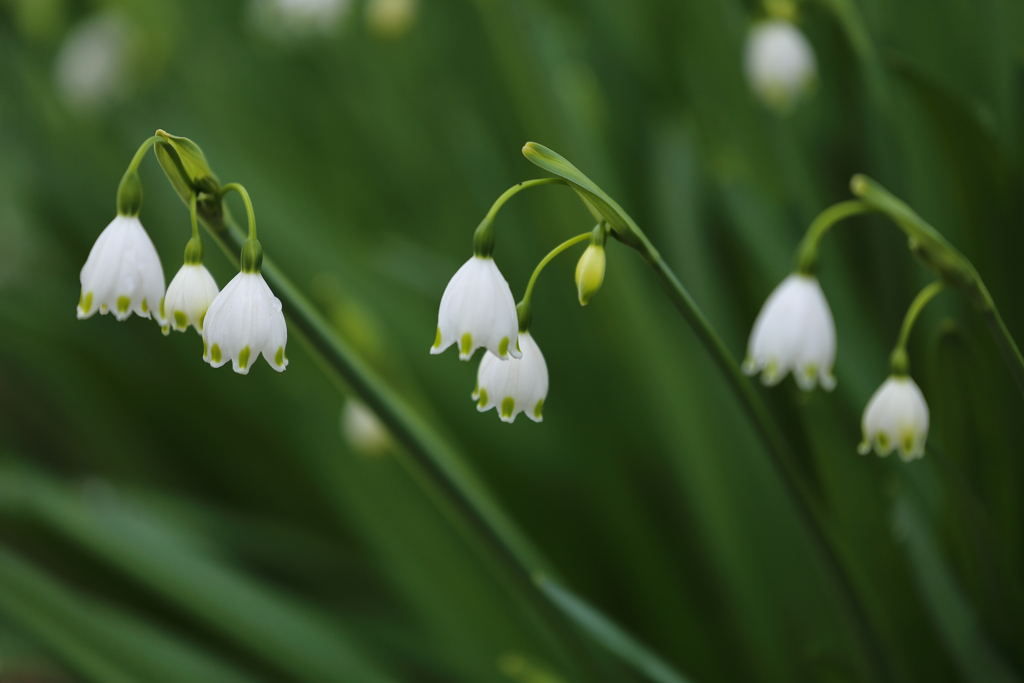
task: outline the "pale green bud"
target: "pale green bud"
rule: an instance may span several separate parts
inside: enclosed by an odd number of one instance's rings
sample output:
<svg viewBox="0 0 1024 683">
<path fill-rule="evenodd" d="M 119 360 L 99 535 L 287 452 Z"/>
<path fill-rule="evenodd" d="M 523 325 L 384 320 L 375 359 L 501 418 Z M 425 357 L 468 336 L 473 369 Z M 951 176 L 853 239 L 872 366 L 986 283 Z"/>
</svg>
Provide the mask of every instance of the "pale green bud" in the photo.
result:
<svg viewBox="0 0 1024 683">
<path fill-rule="evenodd" d="M 575 279 L 578 291 L 580 304 L 585 306 L 599 290 L 603 282 L 605 272 L 606 258 L 604 247 L 592 243 L 586 250 L 580 259 L 576 268 Z"/>
</svg>

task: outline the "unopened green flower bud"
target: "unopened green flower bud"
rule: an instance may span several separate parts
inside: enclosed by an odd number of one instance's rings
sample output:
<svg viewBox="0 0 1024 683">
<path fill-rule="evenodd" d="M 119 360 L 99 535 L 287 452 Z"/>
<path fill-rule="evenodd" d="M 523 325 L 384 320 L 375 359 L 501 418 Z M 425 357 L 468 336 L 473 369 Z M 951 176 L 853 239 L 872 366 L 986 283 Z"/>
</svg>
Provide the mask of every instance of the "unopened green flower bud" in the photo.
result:
<svg viewBox="0 0 1024 683">
<path fill-rule="evenodd" d="M 604 246 L 592 242 L 580 259 L 576 268 L 575 279 L 578 291 L 580 305 L 587 305 L 600 288 L 603 282 L 605 272 L 606 260 Z"/>
<path fill-rule="evenodd" d="M 164 140 L 155 146 L 157 158 L 172 184 L 184 201 L 188 202 L 192 193 L 216 193 L 220 186 L 219 182 L 209 166 L 201 149 L 189 139 L 171 135 L 159 129 L 156 134 Z"/>
</svg>

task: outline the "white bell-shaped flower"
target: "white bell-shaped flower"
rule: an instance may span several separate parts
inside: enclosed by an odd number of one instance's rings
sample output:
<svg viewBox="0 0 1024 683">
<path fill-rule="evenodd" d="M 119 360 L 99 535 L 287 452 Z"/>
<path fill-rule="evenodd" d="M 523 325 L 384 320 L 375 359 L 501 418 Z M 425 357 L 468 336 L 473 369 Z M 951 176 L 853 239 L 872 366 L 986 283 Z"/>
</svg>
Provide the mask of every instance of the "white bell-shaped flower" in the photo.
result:
<svg viewBox="0 0 1024 683">
<path fill-rule="evenodd" d="M 873 447 L 878 456 L 886 456 L 897 448 L 904 462 L 923 457 L 929 426 L 929 409 L 920 388 L 910 377 L 893 375 L 888 378 L 873 395 L 866 406 L 862 420 L 863 441 L 858 448 L 858 453 L 867 454 Z"/>
<path fill-rule="evenodd" d="M 780 111 L 788 111 L 805 93 L 816 77 L 816 59 L 813 49 L 804 34 L 792 23 L 783 19 L 773 19 L 752 25 L 747 38 L 745 61 L 746 75 L 751 88 L 766 105 Z"/>
<path fill-rule="evenodd" d="M 137 216 L 118 215 L 102 232 L 93 246 L 80 274 L 81 292 L 77 313 L 79 319 L 89 318 L 98 311 L 103 315 L 112 310 L 117 320 L 123 321 L 133 313 L 146 318 L 154 317 L 163 328 L 167 324 L 163 310 L 165 283 L 161 262 L 156 249 Z"/>
<path fill-rule="evenodd" d="M 510 355 L 515 358 L 522 357 L 517 343 L 518 333 L 518 318 L 515 303 L 509 286 L 491 257 L 482 257 L 473 255 L 456 273 L 447 285 L 440 304 L 436 337 L 430 351 L 433 355 L 441 353 L 454 343 L 458 345 L 460 359 L 468 360 L 477 348 L 484 347 L 500 359 L 507 360 Z"/>
<path fill-rule="evenodd" d="M 240 272 L 226 285 L 209 306 L 203 323 L 204 359 L 214 367 L 220 367 L 230 360 L 236 373 L 246 374 L 259 353 L 277 371 L 284 371 L 288 363 L 285 353 L 287 328 L 280 301 L 272 292 L 260 272 Z"/>
<path fill-rule="evenodd" d="M 542 410 L 549 386 L 548 372 L 544 356 L 528 331 L 519 334 L 521 357 L 502 361 L 490 352 L 484 354 L 478 372 L 477 386 L 471 397 L 478 402 L 478 411 L 484 412 L 494 407 L 498 408 L 499 416 L 502 421 L 512 423 L 519 412 L 524 412 L 534 422 L 542 422 Z"/>
<path fill-rule="evenodd" d="M 185 331 L 190 324 L 201 334 L 206 313 L 219 292 L 216 282 L 205 266 L 200 263 L 184 263 L 169 285 L 166 292 L 164 310 L 172 327 L 179 331 Z"/>
<path fill-rule="evenodd" d="M 836 333 L 834 319 L 817 278 L 795 273 L 785 279 L 770 295 L 757 317 L 750 336 L 746 360 L 743 365 L 744 372 L 750 376 L 761 372 L 763 384 L 777 385 L 791 370 L 800 388 L 810 391 L 819 382 L 824 389 L 831 391 L 836 383 L 832 371 L 836 354 Z"/>
</svg>

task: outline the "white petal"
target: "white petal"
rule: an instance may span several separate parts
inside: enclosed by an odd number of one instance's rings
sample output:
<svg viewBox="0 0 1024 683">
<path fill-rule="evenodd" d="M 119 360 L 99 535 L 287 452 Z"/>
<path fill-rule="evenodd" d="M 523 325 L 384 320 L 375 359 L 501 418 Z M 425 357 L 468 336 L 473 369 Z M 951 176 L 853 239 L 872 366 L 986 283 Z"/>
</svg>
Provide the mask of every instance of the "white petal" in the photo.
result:
<svg viewBox="0 0 1024 683">
<path fill-rule="evenodd" d="M 530 419 L 536 422 L 542 421 L 542 407 L 548 391 L 549 381 L 546 362 L 538 346 L 529 333 L 525 332 L 519 335 L 519 342 L 522 353 L 521 359 L 512 358 L 507 361 L 502 361 L 489 352 L 483 356 L 478 372 L 477 387 L 473 398 L 478 400 L 478 410 L 482 412 L 497 406 L 500 420 L 511 423 L 520 412 L 525 412 Z"/>
<path fill-rule="evenodd" d="M 211 304 L 219 292 L 215 281 L 207 269 L 202 264 L 184 264 L 172 280 L 167 289 L 164 308 L 168 321 L 176 330 L 185 331 L 191 324 L 198 333 L 202 332 L 204 318 Z"/>
<path fill-rule="evenodd" d="M 203 329 L 204 349 L 204 359 L 214 367 L 219 367 L 230 360 L 235 372 L 246 375 L 260 353 L 275 370 L 283 371 L 287 365 L 285 354 L 287 331 L 280 302 L 273 294 L 260 273 L 240 273 L 231 280 L 214 300 L 207 311 Z M 279 350 L 281 363 L 276 361 Z"/>
<path fill-rule="evenodd" d="M 929 409 L 922 393 L 912 378 L 891 376 L 881 385 L 868 402 L 862 420 L 863 442 L 859 450 L 865 454 L 872 446 L 878 455 L 885 456 L 898 448 L 903 459 L 909 460 L 923 456 L 929 427 Z"/>
<path fill-rule="evenodd" d="M 517 358 L 521 355 L 517 347 L 518 317 L 510 288 L 492 259 L 473 256 L 453 276 L 443 294 L 439 309 L 437 332 L 431 354 L 439 354 L 453 344 L 458 344 L 460 359 L 468 360 L 477 348 L 483 347 L 504 360 L 511 356 Z"/>
<path fill-rule="evenodd" d="M 798 383 L 805 390 L 813 389 L 818 382 L 828 391 L 835 387 L 835 381 L 832 372 L 836 351 L 836 335 L 834 321 L 826 299 L 816 278 L 793 273 L 780 284 L 767 299 L 754 324 L 748 344 L 747 357 L 743 365 L 743 371 L 750 375 L 762 372 L 762 381 L 768 385 L 778 384 L 789 372 L 793 372 Z"/>
<path fill-rule="evenodd" d="M 162 327 L 167 323 L 159 309 L 164 297 L 164 276 L 159 257 L 153 244 L 138 218 L 118 215 L 103 231 L 92 248 L 80 275 L 82 291 L 78 312 L 79 319 L 89 318 L 98 310 L 103 314 L 112 311 L 118 320 L 126 320 L 133 312 L 142 317 L 154 317 Z"/>
</svg>

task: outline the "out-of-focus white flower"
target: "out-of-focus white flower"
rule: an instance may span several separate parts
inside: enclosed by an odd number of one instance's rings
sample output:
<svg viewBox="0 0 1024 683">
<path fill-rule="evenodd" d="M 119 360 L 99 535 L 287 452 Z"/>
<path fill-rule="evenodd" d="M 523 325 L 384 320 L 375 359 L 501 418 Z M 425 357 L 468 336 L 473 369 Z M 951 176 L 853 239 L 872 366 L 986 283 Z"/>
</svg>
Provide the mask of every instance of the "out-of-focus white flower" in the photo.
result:
<svg viewBox="0 0 1024 683">
<path fill-rule="evenodd" d="M 602 285 L 606 266 L 606 257 L 604 248 L 598 245 L 590 244 L 578 262 L 575 275 L 579 301 L 581 305 L 587 305 Z"/>
<path fill-rule="evenodd" d="M 893 376 L 888 378 L 873 395 L 866 406 L 862 420 L 863 441 L 858 448 L 858 453 L 867 454 L 873 447 L 878 456 L 886 456 L 898 447 L 901 458 L 905 461 L 923 457 L 929 426 L 929 409 L 920 388 L 909 376 Z"/>
<path fill-rule="evenodd" d="M 216 368 L 231 360 L 235 373 L 246 374 L 259 353 L 277 371 L 284 371 L 288 363 L 285 353 L 287 328 L 280 300 L 274 296 L 260 272 L 239 272 L 216 297 L 207 310 L 202 333 L 204 344 L 204 359 Z"/>
<path fill-rule="evenodd" d="M 259 29 L 272 38 L 281 39 L 300 38 L 318 35 L 329 35 L 335 30 L 351 4 L 351 0 L 250 0 L 250 15 Z"/>
<path fill-rule="evenodd" d="M 418 8 L 418 0 L 368 0 L 365 11 L 367 24 L 372 33 L 383 38 L 397 38 L 407 33 L 414 24 Z"/>
<path fill-rule="evenodd" d="M 351 398 L 346 401 L 342 412 L 341 423 L 343 433 L 351 447 L 357 452 L 366 455 L 380 455 L 387 451 L 391 443 L 390 434 L 375 413 L 360 401 Z"/>
<path fill-rule="evenodd" d="M 166 291 L 164 310 L 173 329 L 184 332 L 191 324 L 200 335 L 203 330 L 203 322 L 207 311 L 219 292 L 216 282 L 205 266 L 200 263 L 184 263 L 172 280 Z"/>
<path fill-rule="evenodd" d="M 167 324 L 164 314 L 165 281 L 159 255 L 137 216 L 118 215 L 103 231 L 94 244 L 80 274 L 81 292 L 77 313 L 79 319 L 90 318 L 97 310 L 102 314 L 112 311 L 119 322 L 125 320 L 133 313 L 146 318 L 153 316 L 163 328 Z"/>
<path fill-rule="evenodd" d="M 812 390 L 818 381 L 824 389 L 831 391 L 836 383 L 832 373 L 836 352 L 836 333 L 834 319 L 817 278 L 794 273 L 786 278 L 770 295 L 757 317 L 750 336 L 746 360 L 743 365 L 744 372 L 750 376 L 761 372 L 764 385 L 776 385 L 791 371 L 800 387 L 805 390 Z"/>
<path fill-rule="evenodd" d="M 518 317 L 514 300 L 509 286 L 491 257 L 473 256 L 460 268 L 447 285 L 440 304 L 436 337 L 430 351 L 433 355 L 441 353 L 453 344 L 458 344 L 460 360 L 468 360 L 477 348 L 484 347 L 500 359 L 506 360 L 510 354 L 514 358 L 522 357 L 518 347 Z"/>
<path fill-rule="evenodd" d="M 69 31 L 57 55 L 54 67 L 55 84 L 59 95 L 66 105 L 78 111 L 93 111 L 122 97 L 128 85 L 129 73 L 129 48 L 130 26 L 125 18 L 117 13 L 103 13 L 87 19 Z"/>
<path fill-rule="evenodd" d="M 535 422 L 542 422 L 542 409 L 549 387 L 548 372 L 544 356 L 528 331 L 518 335 L 522 357 L 502 361 L 490 352 L 484 354 L 479 367 L 477 385 L 472 395 L 473 399 L 478 401 L 478 411 L 483 412 L 497 406 L 500 419 L 511 424 L 521 411 Z"/>
<path fill-rule="evenodd" d="M 816 60 L 814 52 L 806 37 L 794 24 L 782 19 L 772 19 L 751 26 L 747 39 L 745 61 L 746 76 L 751 87 L 766 105 L 781 112 L 789 111 L 805 93 L 816 77 Z"/>
</svg>

